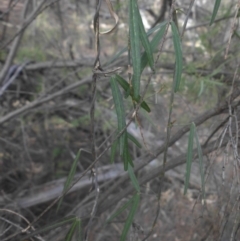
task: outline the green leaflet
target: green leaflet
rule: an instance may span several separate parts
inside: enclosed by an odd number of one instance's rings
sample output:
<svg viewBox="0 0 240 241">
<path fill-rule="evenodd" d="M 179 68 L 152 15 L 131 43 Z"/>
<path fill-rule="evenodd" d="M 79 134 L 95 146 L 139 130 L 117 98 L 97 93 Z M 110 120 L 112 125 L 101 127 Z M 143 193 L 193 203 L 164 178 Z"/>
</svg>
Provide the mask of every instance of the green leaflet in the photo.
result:
<svg viewBox="0 0 240 241">
<path fill-rule="evenodd" d="M 113 62 L 120 57 L 123 53 L 127 51 L 128 48 L 126 47 L 124 48 L 118 52 L 103 65 L 103 67 Z M 167 22 L 165 21 L 161 23 L 156 25 L 155 27 L 151 29 L 147 32 L 147 36 L 150 36 L 151 35 L 156 31 L 163 28 L 164 25 L 165 27 Z M 155 50 L 153 49 L 152 49 L 153 51 Z"/>
<path fill-rule="evenodd" d="M 205 201 L 205 180 L 203 166 L 203 157 L 202 150 L 199 140 L 197 133 L 197 131 L 196 131 L 195 132 L 195 138 L 197 145 L 198 154 L 199 162 L 199 167 L 201 178 L 201 183 L 202 195 L 202 199 L 204 203 Z M 196 125 L 193 122 L 194 126 Z M 195 126 L 195 131 L 196 129 L 196 128 Z"/>
<path fill-rule="evenodd" d="M 65 241 L 71 241 L 76 230 L 76 235 L 77 241 L 81 241 L 82 240 L 81 227 L 81 220 L 79 218 L 75 218 L 74 223 L 73 221 L 72 225 L 69 230 L 65 238 Z"/>
<path fill-rule="evenodd" d="M 140 104 L 141 108 L 142 108 L 149 113 L 151 112 L 151 109 L 150 108 L 145 101 L 142 101 L 141 106 Z M 133 99 L 138 103 L 139 103 L 141 98 L 141 96 L 137 96 L 139 97 L 137 99 Z"/>
<path fill-rule="evenodd" d="M 138 8 L 137 9 L 138 14 L 138 18 L 140 33 L 140 37 L 143 48 L 144 47 L 148 62 L 152 70 L 155 71 L 154 61 L 152 48 L 149 42 L 148 37 L 145 31 L 141 16 Z"/>
<path fill-rule="evenodd" d="M 76 228 L 77 232 L 76 230 L 76 235 L 77 241 L 82 241 L 82 232 L 81 223 L 81 219 L 77 218 L 76 223 Z"/>
<path fill-rule="evenodd" d="M 153 38 L 150 43 L 152 51 L 154 52 L 156 49 L 159 43 L 163 37 L 166 30 L 167 23 L 164 23 L 159 30 L 155 35 Z M 142 72 L 147 65 L 148 63 L 148 59 L 146 51 L 145 51 L 142 56 L 141 59 L 141 74 Z"/>
<path fill-rule="evenodd" d="M 81 148 L 78 152 L 72 165 L 66 181 L 64 185 L 63 193 L 67 192 L 66 191 L 70 186 L 76 172 L 77 164 L 80 157 L 81 152 Z M 63 196 L 59 201 L 57 209 L 57 213 L 61 205 L 63 198 Z"/>
<path fill-rule="evenodd" d="M 139 95 L 140 91 L 140 87 L 141 67 L 141 59 L 140 52 L 141 54 L 140 41 L 139 21 L 138 10 L 139 12 L 138 7 L 136 1 L 137 0 L 129 0 L 129 30 L 130 44 L 132 61 L 133 69 L 132 83 L 133 91 L 133 95 L 136 99 Z"/>
<path fill-rule="evenodd" d="M 116 110 L 118 122 L 118 131 L 120 132 L 124 129 L 126 128 L 125 117 L 125 112 L 123 103 L 123 99 L 121 93 L 119 89 L 117 80 L 116 75 L 115 77 L 111 77 L 110 81 L 113 97 L 114 102 Z M 120 136 L 118 141 L 120 146 L 120 154 L 123 159 L 124 163 L 124 170 L 127 171 L 128 169 L 128 164 L 129 164 L 134 167 L 129 151 L 128 146 L 128 142 L 127 131 L 125 130 L 123 134 Z M 116 144 L 114 143 L 112 147 L 111 154 L 111 162 L 113 162 L 116 150 Z M 124 83 L 124 88 L 127 86 L 124 79 L 123 79 L 122 83 Z"/>
<path fill-rule="evenodd" d="M 219 7 L 221 3 L 221 0 L 216 0 L 215 2 L 213 11 L 210 22 L 210 27 L 214 21 L 218 11 Z"/>
<path fill-rule="evenodd" d="M 129 200 L 121 207 L 108 218 L 106 222 L 107 223 L 111 222 L 112 220 L 118 216 L 126 209 L 132 204 L 134 197 L 134 196 Z"/>
<path fill-rule="evenodd" d="M 201 181 L 202 197 L 203 202 L 205 202 L 205 180 L 203 166 L 203 156 L 201 146 L 199 142 L 198 135 L 197 135 L 195 123 L 192 123 L 191 125 L 188 144 L 187 160 L 186 173 L 185 179 L 184 196 L 187 192 L 187 190 L 189 185 L 191 169 L 193 154 L 193 152 L 194 136 L 196 141 L 198 154 L 199 162 L 199 168 L 201 177 Z"/>
<path fill-rule="evenodd" d="M 116 111 L 118 122 L 118 131 L 120 132 L 126 127 L 125 116 L 125 112 L 124 108 L 122 95 L 120 91 L 116 79 L 115 81 L 115 77 L 111 77 L 110 80 L 111 88 Z M 125 143 L 125 139 L 127 139 L 126 135 L 126 131 L 124 131 L 124 133 L 119 137 L 120 153 L 121 157 L 123 155 Z"/>
<path fill-rule="evenodd" d="M 132 160 L 131 156 L 129 152 L 128 145 L 128 140 L 127 135 L 125 141 L 123 156 L 124 164 L 124 170 L 127 171 L 130 166 L 128 165 L 129 163 L 132 167 L 134 166 Z"/>
<path fill-rule="evenodd" d="M 174 81 L 174 92 L 175 92 L 179 91 L 180 83 L 181 83 L 182 65 L 182 54 L 181 43 L 177 28 L 174 22 L 172 20 L 171 24 L 173 36 L 173 41 L 176 58 L 175 68 Z"/>
<path fill-rule="evenodd" d="M 117 75 L 115 77 L 117 81 L 124 90 L 126 95 L 125 94 L 126 98 L 129 96 L 130 92 L 131 92 L 129 83 L 123 78 L 121 76 Z"/>
<path fill-rule="evenodd" d="M 134 99 L 132 91 L 130 90 L 130 86 L 128 82 L 125 79 L 118 75 L 115 76 L 115 77 L 117 81 L 124 90 L 126 94 L 131 96 L 133 100 L 134 100 L 138 103 L 140 102 L 141 96 L 139 95 L 137 99 Z M 151 111 L 151 109 L 150 108 L 145 101 L 142 101 L 141 105 L 141 109 L 142 108 L 148 112 L 149 114 Z"/>
<path fill-rule="evenodd" d="M 124 170 L 127 171 L 128 169 L 128 164 L 130 156 L 130 155 L 127 144 L 127 138 L 124 140 L 126 141 L 124 147 L 123 155 L 122 156 L 124 164 Z"/>
<path fill-rule="evenodd" d="M 133 171 L 133 168 L 130 166 L 129 165 L 128 171 L 130 178 L 134 187 L 137 192 L 140 192 L 140 187 L 137 179 Z"/>
<path fill-rule="evenodd" d="M 149 31 L 148 29 L 147 35 L 149 36 L 156 31 L 163 28 L 163 26 L 167 26 L 165 25 L 169 22 L 168 21 L 164 21 L 158 24 L 153 28 L 152 27 Z"/>
<path fill-rule="evenodd" d="M 129 213 L 123 229 L 123 231 L 120 238 L 120 241 L 124 241 L 126 240 L 129 229 L 131 226 L 137 209 L 140 199 L 140 194 L 138 193 L 134 195 L 133 199 L 133 203 L 131 209 Z"/>
<path fill-rule="evenodd" d="M 191 125 L 189 137 L 188 142 L 188 149 L 187 156 L 186 171 L 185 180 L 184 191 L 184 195 L 186 195 L 189 184 L 190 176 L 191 172 L 191 168 L 193 155 L 193 145 L 195 130 L 195 125 L 193 122 Z"/>
<path fill-rule="evenodd" d="M 142 147 L 140 143 L 138 141 L 134 136 L 127 132 L 127 135 L 128 139 L 132 141 L 137 147 L 141 148 Z"/>
<path fill-rule="evenodd" d="M 75 231 L 75 229 L 77 225 L 77 220 L 74 220 L 74 223 L 73 221 L 72 225 L 69 230 L 64 240 L 67 241 L 71 241 Z"/>
</svg>

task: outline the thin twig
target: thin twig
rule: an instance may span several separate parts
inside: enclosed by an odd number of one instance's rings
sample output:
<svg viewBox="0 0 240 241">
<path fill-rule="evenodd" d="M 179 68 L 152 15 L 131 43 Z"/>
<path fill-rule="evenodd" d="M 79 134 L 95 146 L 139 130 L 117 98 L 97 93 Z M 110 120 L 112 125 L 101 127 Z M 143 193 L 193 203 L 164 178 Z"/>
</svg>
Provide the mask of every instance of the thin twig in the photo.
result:
<svg viewBox="0 0 240 241">
<path fill-rule="evenodd" d="M 188 9 L 187 15 L 184 22 L 182 31 L 181 36 L 181 41 L 183 37 L 185 32 L 188 20 L 190 16 L 193 5 L 195 1 L 196 0 L 191 0 L 191 2 Z"/>
<path fill-rule="evenodd" d="M 91 137 L 91 150 L 93 161 L 94 162 L 96 161 L 97 157 L 95 146 L 96 145 L 95 134 L 95 105 L 97 89 L 97 81 L 99 77 L 96 71 L 101 70 L 102 70 L 100 62 L 100 43 L 99 34 L 100 36 L 99 27 L 99 13 L 102 2 L 102 0 L 96 0 L 96 10 L 94 18 L 95 43 L 96 52 L 97 52 L 95 61 L 94 66 L 94 70 L 95 72 L 92 77 L 92 101 L 90 109 L 90 115 Z M 91 170 L 91 173 L 93 181 L 95 185 L 95 190 L 96 194 L 94 204 L 92 208 L 90 219 L 86 227 L 85 234 L 85 240 L 88 241 L 89 233 L 92 223 L 96 213 L 99 195 L 100 191 L 99 186 L 97 180 L 97 171 L 93 166 Z"/>
</svg>

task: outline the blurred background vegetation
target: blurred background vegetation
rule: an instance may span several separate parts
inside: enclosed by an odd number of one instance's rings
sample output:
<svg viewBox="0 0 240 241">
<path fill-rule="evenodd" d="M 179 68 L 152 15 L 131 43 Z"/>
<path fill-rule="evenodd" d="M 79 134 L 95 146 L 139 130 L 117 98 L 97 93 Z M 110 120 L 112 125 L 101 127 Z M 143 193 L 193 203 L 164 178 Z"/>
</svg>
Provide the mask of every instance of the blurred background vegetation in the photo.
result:
<svg viewBox="0 0 240 241">
<path fill-rule="evenodd" d="M 106 149 L 114 139 L 113 133 L 117 127 L 117 120 L 108 76 L 103 75 L 98 79 L 95 106 L 95 129 L 96 151 L 99 158 L 95 168 L 99 176 L 100 198 L 95 216 L 89 229 L 88 222 L 90 213 L 96 199 L 90 171 L 79 182 L 65 197 L 58 212 L 55 205 L 43 215 L 39 216 L 61 193 L 64 183 L 79 149 L 83 149 L 78 163 L 76 176 L 80 176 L 92 164 L 91 145 L 90 111 L 92 100 L 91 84 L 96 53 L 93 20 L 96 9 L 96 2 L 92 0 L 1 0 L 0 5 L 0 182 L 0 240 L 22 240 L 25 234 L 32 233 L 33 229 L 21 234 L 28 224 L 38 219 L 32 226 L 41 233 L 25 240 L 64 240 L 71 224 L 67 223 L 64 227 L 51 228 L 47 231 L 40 229 L 70 215 L 77 215 L 82 221 L 82 231 L 89 230 L 88 240 L 119 240 L 127 216 L 125 212 L 106 225 L 106 220 L 131 197 L 130 182 L 125 178 L 121 159 L 117 154 L 114 164 L 110 163 L 111 151 Z M 215 22 L 209 27 L 215 1 L 195 0 L 177 1 L 173 4 L 176 11 L 179 33 L 182 33 L 184 21 L 188 20 L 182 40 L 183 68 L 180 90 L 175 96 L 173 107 L 171 133 L 174 138 L 169 146 L 167 160 L 172 166 L 168 167 L 164 179 L 160 205 L 160 212 L 155 226 L 147 240 L 239 240 L 239 161 L 238 150 L 239 82 L 239 2 L 222 0 Z M 149 67 L 144 70 L 141 80 L 141 87 L 144 88 L 150 75 L 151 81 L 144 98 L 152 110 L 149 114 L 140 109 L 138 113 L 138 120 L 129 125 L 128 130 L 142 145 L 141 150 L 129 142 L 130 151 L 136 165 L 146 163 L 137 172 L 137 177 L 141 186 L 141 201 L 127 240 L 143 240 L 151 229 L 159 205 L 157 197 L 160 169 L 163 162 L 163 152 L 159 151 L 164 147 L 175 61 L 175 53 L 170 30 L 165 37 L 162 49 L 158 48 L 154 55 L 156 59 L 160 55 L 154 75 Z M 121 75 L 128 78 L 128 1 L 111 1 L 119 19 L 118 27 L 110 34 L 100 36 L 101 53 L 100 58 L 103 70 L 121 67 Z M 201 183 L 197 160 L 193 164 L 188 194 L 183 196 L 184 180 L 188 133 L 186 128 L 194 120 L 196 124 L 198 136 L 203 148 L 204 156 L 204 168 L 206 175 L 206 204 L 201 204 Z M 160 26 L 163 21 L 168 21 L 172 1 L 162 0 L 137 1 L 145 28 L 147 32 L 154 26 Z M 104 0 L 100 10 L 100 31 L 107 31 L 113 27 L 114 21 Z M 132 102 L 128 99 L 124 99 L 128 122 L 133 109 Z M 3 89 L 14 74 L 13 82 Z"/>
</svg>

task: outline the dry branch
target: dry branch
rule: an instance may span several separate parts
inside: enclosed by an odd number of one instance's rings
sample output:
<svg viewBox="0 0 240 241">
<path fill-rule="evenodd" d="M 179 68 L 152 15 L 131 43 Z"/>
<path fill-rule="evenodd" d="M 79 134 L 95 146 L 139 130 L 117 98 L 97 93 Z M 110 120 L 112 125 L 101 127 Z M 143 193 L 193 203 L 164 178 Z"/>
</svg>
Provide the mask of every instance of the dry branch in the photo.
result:
<svg viewBox="0 0 240 241">
<path fill-rule="evenodd" d="M 13 200 L 13 204 L 20 208 L 29 208 L 38 205 L 56 198 L 61 195 L 64 187 L 64 184 L 67 178 L 60 178 L 62 179 L 52 181 L 44 184 L 40 186 L 35 187 L 31 190 L 24 190 L 22 191 L 30 194 L 21 198 L 17 198 Z M 113 180 L 119 177 L 123 174 L 123 168 L 121 164 L 114 164 L 116 165 L 111 165 L 100 167 L 98 170 L 98 182 L 105 182 L 109 180 Z M 68 193 L 76 191 L 82 191 L 80 190 L 92 185 L 92 180 L 86 175 L 82 180 L 76 183 Z M 0 205 L 4 205 L 9 202 L 10 197 L 0 197 Z M 76 174 L 73 181 L 78 180 L 76 179 L 83 174 L 79 173 L 80 174 Z"/>
</svg>

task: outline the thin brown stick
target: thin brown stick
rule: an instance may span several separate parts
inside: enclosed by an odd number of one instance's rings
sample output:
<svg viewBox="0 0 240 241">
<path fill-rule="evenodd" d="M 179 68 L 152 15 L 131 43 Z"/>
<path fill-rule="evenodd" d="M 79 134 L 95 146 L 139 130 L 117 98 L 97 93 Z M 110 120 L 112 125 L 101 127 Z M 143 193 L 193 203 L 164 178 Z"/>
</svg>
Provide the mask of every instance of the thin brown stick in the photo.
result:
<svg viewBox="0 0 240 241">
<path fill-rule="evenodd" d="M 92 77 L 92 101 L 90 109 L 90 113 L 91 145 L 91 152 L 93 160 L 93 162 L 95 162 L 97 158 L 96 148 L 95 129 L 95 105 L 97 89 L 97 80 L 99 80 L 99 77 L 97 73 L 94 73 Z M 94 67 L 94 72 L 99 71 L 97 70 L 102 70 L 100 62 L 100 42 L 99 35 L 100 37 L 99 24 L 99 13 L 102 2 L 102 0 L 96 0 L 96 10 L 94 18 L 95 43 L 96 53 L 97 51 Z M 89 231 L 91 227 L 94 218 L 97 210 L 98 201 L 100 192 L 98 181 L 97 179 L 98 175 L 97 169 L 93 166 L 91 169 L 92 181 L 93 179 L 95 190 L 95 197 L 89 221 L 86 227 L 85 234 L 85 240 L 88 241 L 89 235 Z"/>
</svg>

